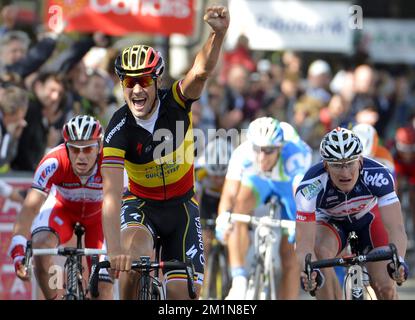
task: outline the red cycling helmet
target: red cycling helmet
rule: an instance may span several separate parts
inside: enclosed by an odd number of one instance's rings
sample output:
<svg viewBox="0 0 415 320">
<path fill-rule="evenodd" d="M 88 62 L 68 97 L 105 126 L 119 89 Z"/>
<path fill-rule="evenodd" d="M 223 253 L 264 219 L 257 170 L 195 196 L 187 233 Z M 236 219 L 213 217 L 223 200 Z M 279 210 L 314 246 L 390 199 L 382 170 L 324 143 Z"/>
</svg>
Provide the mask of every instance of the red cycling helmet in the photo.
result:
<svg viewBox="0 0 415 320">
<path fill-rule="evenodd" d="M 100 140 L 102 139 L 103 133 L 103 129 L 99 121 L 94 118 L 95 117 L 84 115 L 80 115 L 74 117 L 67 122 L 64 126 L 62 131 L 63 137 L 65 142 L 72 141 Z"/>
<path fill-rule="evenodd" d="M 402 127 L 397 130 L 395 136 L 396 142 L 396 146 L 398 150 L 403 152 L 414 151 L 415 153 L 415 128 L 409 126 L 407 127 Z"/>
<path fill-rule="evenodd" d="M 164 61 L 160 53 L 151 47 L 144 45 L 134 45 L 124 49 L 121 54 L 118 55 L 115 61 L 115 72 L 122 81 L 126 76 L 137 77 L 145 75 L 151 75 L 154 77 L 160 77 L 164 70 Z"/>
</svg>

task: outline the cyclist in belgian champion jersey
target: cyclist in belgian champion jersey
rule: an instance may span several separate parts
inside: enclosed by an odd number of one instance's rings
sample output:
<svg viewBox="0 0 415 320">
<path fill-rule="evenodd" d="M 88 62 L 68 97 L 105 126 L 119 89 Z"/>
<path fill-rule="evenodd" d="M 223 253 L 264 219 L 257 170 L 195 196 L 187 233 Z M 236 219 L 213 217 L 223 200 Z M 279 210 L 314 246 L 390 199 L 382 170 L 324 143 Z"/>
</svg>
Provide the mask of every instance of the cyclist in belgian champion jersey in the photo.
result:
<svg viewBox="0 0 415 320">
<path fill-rule="evenodd" d="M 68 121 L 64 126 L 62 131 L 65 143 L 56 147 L 46 154 L 40 162 L 35 172 L 32 187 L 26 197 L 21 210 L 17 217 L 14 227 L 13 236 L 9 250 L 14 263 L 16 275 L 23 280 L 28 280 L 28 275 L 22 262 L 24 257 L 27 238 L 31 236 L 33 248 L 54 248 L 69 241 L 73 235 L 73 228 L 76 222 L 80 222 L 85 229 L 85 247 L 102 249 L 104 245 L 101 211 L 102 207 L 102 179 L 100 171 L 102 140 L 103 130 L 98 120 L 88 116 L 76 116 Z M 50 287 L 50 268 L 53 264 L 53 258 L 49 256 L 35 256 L 35 276 L 46 299 L 57 299 L 57 288 Z M 106 272 L 100 276 L 100 288 L 103 293 L 99 299 L 112 299 L 112 281 Z"/>
<path fill-rule="evenodd" d="M 182 80 L 176 81 L 168 90 L 159 90 L 164 64 L 162 56 L 150 46 L 137 45 L 124 49 L 115 62 L 115 69 L 120 79 L 126 104 L 115 113 L 108 126 L 104 140 L 104 157 L 102 166 L 104 195 L 103 211 L 104 217 L 104 230 L 108 245 L 109 258 L 112 268 L 118 271 L 130 271 L 131 261 L 143 256 L 151 256 L 155 238 L 160 237 L 162 249 L 161 260 L 175 259 L 183 261 L 187 255 L 192 258 L 198 278 L 195 282 L 199 291 L 203 278 L 203 267 L 204 261 L 198 204 L 193 199 L 194 176 L 193 157 L 194 150 L 190 108 L 193 101 L 199 98 L 205 83 L 216 65 L 229 22 L 228 9 L 220 5 L 207 8 L 204 19 L 211 27 L 212 31 L 206 43 L 198 54 L 192 67 Z M 171 299 L 188 299 L 184 270 L 163 270 L 166 282 L 167 297 Z M 122 272 L 120 280 L 120 299 L 136 299 L 138 281 L 138 275 L 134 272 Z M 127 171 L 129 180 L 128 190 L 123 197 L 123 167 Z"/>
<path fill-rule="evenodd" d="M 400 202 L 395 192 L 394 180 L 389 170 L 378 162 L 362 156 L 363 146 L 356 134 L 344 128 L 336 128 L 323 137 L 320 147 L 320 151 L 323 161 L 310 168 L 305 175 L 296 192 L 297 217 L 296 230 L 296 251 L 299 264 L 304 271 L 304 260 L 307 253 L 312 253 L 312 260 L 334 258 L 343 250 L 347 243 L 347 236 L 350 231 L 355 231 L 359 238 L 359 251 L 365 253 L 376 250 L 381 250 L 389 243 L 395 243 L 399 256 L 399 277 L 395 278 L 393 266 L 385 261 L 368 263 L 367 268 L 370 278 L 370 283 L 376 294 L 378 299 L 396 299 L 397 295 L 395 281 L 402 284 L 408 276 L 408 266 L 404 260 L 407 246 L 407 238 L 402 217 Z M 342 299 L 340 286 L 332 267 L 312 272 L 312 287 L 308 286 L 307 277 L 303 271 L 301 278 L 303 288 L 307 291 L 317 289 L 316 296 L 320 299 Z"/>
</svg>

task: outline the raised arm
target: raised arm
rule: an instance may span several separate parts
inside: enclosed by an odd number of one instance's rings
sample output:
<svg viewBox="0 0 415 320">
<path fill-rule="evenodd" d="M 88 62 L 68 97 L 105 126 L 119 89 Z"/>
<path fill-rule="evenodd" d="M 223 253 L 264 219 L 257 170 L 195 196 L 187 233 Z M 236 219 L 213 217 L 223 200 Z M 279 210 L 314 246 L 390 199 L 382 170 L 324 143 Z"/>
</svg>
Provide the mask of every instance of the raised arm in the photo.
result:
<svg viewBox="0 0 415 320">
<path fill-rule="evenodd" d="M 229 13 L 226 7 L 222 6 L 214 6 L 207 8 L 203 19 L 209 24 L 212 30 L 206 42 L 195 58 L 195 62 L 190 70 L 186 75 L 182 83 L 182 91 L 185 97 L 191 99 L 196 99 L 200 97 L 205 83 L 208 78 L 212 73 L 217 63 L 225 35 L 228 28 L 230 19 L 229 17 Z"/>
</svg>

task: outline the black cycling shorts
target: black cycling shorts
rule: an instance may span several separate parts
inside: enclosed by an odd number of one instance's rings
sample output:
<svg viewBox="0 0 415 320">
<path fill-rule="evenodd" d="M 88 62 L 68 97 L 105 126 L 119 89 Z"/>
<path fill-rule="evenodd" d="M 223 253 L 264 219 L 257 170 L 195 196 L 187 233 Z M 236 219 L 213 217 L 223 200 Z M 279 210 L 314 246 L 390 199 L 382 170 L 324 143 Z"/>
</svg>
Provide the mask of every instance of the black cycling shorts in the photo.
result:
<svg viewBox="0 0 415 320">
<path fill-rule="evenodd" d="M 160 237 L 161 249 L 161 260 L 164 261 L 174 260 L 185 261 L 185 254 L 192 258 L 197 276 L 195 282 L 200 284 L 203 282 L 204 262 L 204 257 L 202 233 L 198 206 L 196 201 L 192 199 L 177 203 L 173 205 L 164 203 L 161 201 L 157 203 L 152 202 L 147 204 L 145 200 L 136 197 L 130 193 L 124 196 L 121 213 L 121 230 L 130 227 L 146 227 L 153 236 L 154 244 L 157 237 Z M 163 270 L 167 281 L 174 280 L 183 279 L 184 270 Z"/>
</svg>

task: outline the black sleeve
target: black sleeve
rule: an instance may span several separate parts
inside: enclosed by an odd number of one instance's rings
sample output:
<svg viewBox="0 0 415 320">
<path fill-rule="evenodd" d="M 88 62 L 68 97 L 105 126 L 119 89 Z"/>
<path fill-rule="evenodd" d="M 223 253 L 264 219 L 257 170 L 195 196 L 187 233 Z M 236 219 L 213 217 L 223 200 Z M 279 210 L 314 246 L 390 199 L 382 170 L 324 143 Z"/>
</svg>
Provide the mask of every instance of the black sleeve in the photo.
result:
<svg viewBox="0 0 415 320">
<path fill-rule="evenodd" d="M 38 70 L 47 60 L 52 54 L 54 50 L 56 45 L 56 41 L 51 38 L 44 38 L 31 48 L 28 53 L 27 56 L 18 62 L 12 65 L 9 65 L 5 68 L 9 71 L 17 74 L 23 79 L 32 73 Z"/>
<path fill-rule="evenodd" d="M 88 37 L 80 40 L 72 44 L 70 48 L 64 51 L 57 57 L 55 61 L 50 68 L 54 71 L 62 73 L 66 73 L 70 71 L 76 64 L 78 64 L 85 55 L 94 45 L 94 41 L 92 37 Z"/>
</svg>

